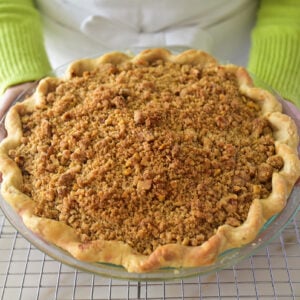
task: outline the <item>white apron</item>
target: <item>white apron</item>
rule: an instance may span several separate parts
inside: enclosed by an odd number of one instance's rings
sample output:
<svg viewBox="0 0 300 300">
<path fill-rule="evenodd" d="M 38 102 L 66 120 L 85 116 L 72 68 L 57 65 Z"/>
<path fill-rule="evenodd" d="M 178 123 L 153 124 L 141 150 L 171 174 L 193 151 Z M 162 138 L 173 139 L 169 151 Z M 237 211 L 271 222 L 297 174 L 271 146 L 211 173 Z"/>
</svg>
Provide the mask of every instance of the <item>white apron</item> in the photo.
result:
<svg viewBox="0 0 300 300">
<path fill-rule="evenodd" d="M 189 48 L 201 49 L 210 52 L 223 62 L 230 62 L 243 65 L 247 64 L 250 36 L 250 32 L 254 24 L 257 5 L 257 1 L 248 0 L 119 0 L 37 0 L 37 5 L 42 15 L 44 27 L 46 47 L 53 69 L 74 59 L 89 56 L 94 56 L 110 50 L 132 50 L 150 47 L 166 47 L 179 50 Z"/>
</svg>

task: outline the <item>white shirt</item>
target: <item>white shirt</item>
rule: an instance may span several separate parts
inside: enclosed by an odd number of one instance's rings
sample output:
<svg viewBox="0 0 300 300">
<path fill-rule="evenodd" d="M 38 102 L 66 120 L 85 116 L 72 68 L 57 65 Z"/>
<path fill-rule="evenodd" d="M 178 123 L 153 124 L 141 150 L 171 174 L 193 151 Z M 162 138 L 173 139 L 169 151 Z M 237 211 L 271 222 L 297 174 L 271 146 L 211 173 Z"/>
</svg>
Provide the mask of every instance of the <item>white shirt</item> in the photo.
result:
<svg viewBox="0 0 300 300">
<path fill-rule="evenodd" d="M 37 0 L 38 7 L 43 16 L 46 46 L 51 62 L 54 68 L 77 58 L 99 55 L 105 51 L 116 50 L 133 50 L 151 47 L 166 47 L 179 50 L 190 48 L 200 49 L 211 53 L 223 62 L 230 62 L 246 66 L 250 40 L 250 33 L 254 24 L 257 1 L 249 0 L 120 0 Z"/>
</svg>

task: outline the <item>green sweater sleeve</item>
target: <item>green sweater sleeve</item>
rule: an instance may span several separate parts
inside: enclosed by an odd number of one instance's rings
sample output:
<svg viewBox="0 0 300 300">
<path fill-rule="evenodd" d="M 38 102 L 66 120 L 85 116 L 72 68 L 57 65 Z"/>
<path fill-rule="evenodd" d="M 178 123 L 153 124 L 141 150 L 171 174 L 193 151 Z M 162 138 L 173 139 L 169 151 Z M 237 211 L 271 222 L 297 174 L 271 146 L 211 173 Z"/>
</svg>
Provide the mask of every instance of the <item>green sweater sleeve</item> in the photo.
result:
<svg viewBox="0 0 300 300">
<path fill-rule="evenodd" d="M 35 80 L 45 76 L 51 69 L 44 46 L 40 16 L 35 8 L 32 0 L 0 0 L 0 95 L 4 92 L 7 87 L 20 83 Z"/>
<path fill-rule="evenodd" d="M 285 98 L 294 102 L 300 108 L 300 0 L 261 0 L 258 12 L 256 25 L 252 33 L 252 47 L 250 53 L 248 69 L 280 93 Z"/>
</svg>

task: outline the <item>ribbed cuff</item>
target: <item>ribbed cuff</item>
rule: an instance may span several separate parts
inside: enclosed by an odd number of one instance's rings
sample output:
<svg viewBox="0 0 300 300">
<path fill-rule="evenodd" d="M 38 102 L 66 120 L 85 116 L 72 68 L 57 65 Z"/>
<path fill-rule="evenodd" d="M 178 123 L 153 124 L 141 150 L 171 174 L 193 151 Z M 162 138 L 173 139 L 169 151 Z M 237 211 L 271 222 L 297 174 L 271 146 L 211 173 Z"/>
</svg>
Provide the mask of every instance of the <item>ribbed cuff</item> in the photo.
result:
<svg viewBox="0 0 300 300">
<path fill-rule="evenodd" d="M 281 94 L 285 98 L 294 102 L 300 108 L 300 28 L 287 26 L 263 26 L 255 29 L 252 34 L 252 45 L 249 62 L 248 69 L 259 78 L 271 86 Z"/>
<path fill-rule="evenodd" d="M 0 56 L 1 60 L 0 65 L 0 94 L 2 94 L 7 87 L 13 85 L 24 82 L 36 80 L 46 75 L 51 69 L 43 43 L 43 39 L 39 17 L 37 13 L 36 14 L 31 12 L 26 14 L 29 10 L 27 8 L 22 13 L 22 18 L 15 9 L 13 14 L 10 10 L 5 16 L 5 12 L 1 11 L 0 34 Z"/>
</svg>

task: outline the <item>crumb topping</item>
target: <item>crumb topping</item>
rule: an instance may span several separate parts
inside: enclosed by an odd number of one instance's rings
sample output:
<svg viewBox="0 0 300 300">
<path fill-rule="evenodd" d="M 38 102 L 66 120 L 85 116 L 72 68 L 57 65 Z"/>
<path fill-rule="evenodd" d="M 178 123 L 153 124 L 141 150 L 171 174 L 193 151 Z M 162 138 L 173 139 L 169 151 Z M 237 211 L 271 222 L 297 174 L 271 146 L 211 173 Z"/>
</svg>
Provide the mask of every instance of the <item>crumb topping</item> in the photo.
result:
<svg viewBox="0 0 300 300">
<path fill-rule="evenodd" d="M 9 152 L 22 171 L 24 180 L 23 191 L 36 202 L 35 215 L 64 222 L 74 228 L 83 242 L 99 239 L 124 241 L 140 253 L 149 254 L 160 245 L 171 243 L 193 246 L 199 245 L 211 237 L 220 225 L 240 226 L 247 217 L 250 206 L 254 198 L 265 198 L 270 194 L 272 173 L 282 168 L 283 160 L 275 152 L 272 130 L 267 120 L 260 115 L 260 108 L 258 104 L 240 93 L 235 76 L 219 65 L 202 69 L 196 66 L 159 61 L 149 63 L 143 62 L 136 64 L 128 62 L 119 65 L 105 64 L 98 69 L 55 84 L 45 97 L 43 103 L 33 111 L 22 114 L 23 137 L 21 145 Z"/>
</svg>

